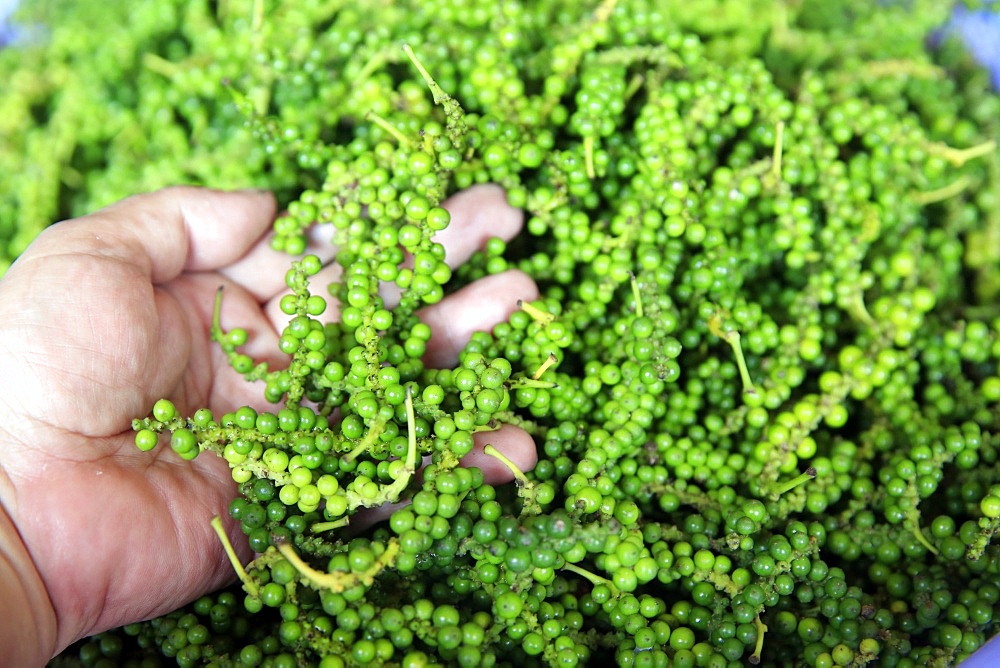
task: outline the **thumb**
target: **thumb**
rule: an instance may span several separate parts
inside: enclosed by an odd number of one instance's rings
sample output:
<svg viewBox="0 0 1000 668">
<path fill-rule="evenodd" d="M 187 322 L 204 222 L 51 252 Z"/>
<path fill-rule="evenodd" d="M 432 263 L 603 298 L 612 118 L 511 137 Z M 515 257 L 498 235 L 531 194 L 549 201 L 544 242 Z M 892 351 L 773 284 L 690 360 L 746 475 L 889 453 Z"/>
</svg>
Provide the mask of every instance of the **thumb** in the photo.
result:
<svg viewBox="0 0 1000 668">
<path fill-rule="evenodd" d="M 154 283 L 169 281 L 185 270 L 201 271 L 214 269 L 231 263 L 243 255 L 272 223 L 275 213 L 275 200 L 269 192 L 255 190 L 221 191 L 189 186 L 177 186 L 128 198 L 87 216 L 63 222 L 48 228 L 29 247 L 10 271 L 15 272 L 18 264 L 73 253 L 100 256 L 134 266 Z"/>
</svg>

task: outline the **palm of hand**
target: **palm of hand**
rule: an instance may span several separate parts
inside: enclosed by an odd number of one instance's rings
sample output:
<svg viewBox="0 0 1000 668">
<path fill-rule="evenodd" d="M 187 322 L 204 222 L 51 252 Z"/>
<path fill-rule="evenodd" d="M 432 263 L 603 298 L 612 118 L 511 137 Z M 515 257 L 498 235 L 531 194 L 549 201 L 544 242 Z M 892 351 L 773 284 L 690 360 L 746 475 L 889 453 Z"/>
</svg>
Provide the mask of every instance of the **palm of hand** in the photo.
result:
<svg viewBox="0 0 1000 668">
<path fill-rule="evenodd" d="M 224 355 L 210 340 L 213 295 L 220 284 L 227 286 L 223 317 L 251 331 L 250 354 L 266 358 L 274 346 L 280 315 L 274 306 L 288 259 L 272 254 L 259 239 L 275 214 L 271 197 L 257 194 L 212 192 L 183 188 L 131 199 L 90 217 L 60 224 L 43 235 L 0 284 L 0 373 L 6 387 L 0 393 L 0 406 L 8 414 L 0 480 L 0 499 L 17 526 L 48 591 L 58 622 L 57 651 L 77 638 L 118 625 L 164 613 L 232 579 L 232 571 L 208 522 L 215 515 L 223 514 L 235 491 L 226 463 L 213 456 L 185 462 L 164 446 L 146 454 L 135 449 L 130 420 L 147 412 L 155 399 L 169 396 L 186 415 L 205 405 L 220 413 L 244 404 L 261 406 L 260 388 L 246 383 L 228 368 Z M 508 305 L 467 318 L 469 328 L 488 327 Z M 529 467 L 533 454 L 524 434 L 506 434 Z M 505 280 L 530 298 L 535 287 L 524 276 L 512 275 Z M 444 335 L 446 357 L 463 333 L 454 331 Z M 429 314 L 439 325 L 452 319 Z M 456 245 L 477 243 L 469 235 Z"/>
</svg>

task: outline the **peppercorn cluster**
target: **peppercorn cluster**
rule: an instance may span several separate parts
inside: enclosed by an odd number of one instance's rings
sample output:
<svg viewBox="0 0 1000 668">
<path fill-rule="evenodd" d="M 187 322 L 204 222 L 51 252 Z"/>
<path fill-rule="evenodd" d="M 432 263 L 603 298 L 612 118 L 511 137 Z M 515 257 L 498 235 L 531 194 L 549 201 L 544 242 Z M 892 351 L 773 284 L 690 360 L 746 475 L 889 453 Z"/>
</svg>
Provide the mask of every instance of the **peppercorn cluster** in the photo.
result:
<svg viewBox="0 0 1000 668">
<path fill-rule="evenodd" d="M 928 54 L 924 38 L 946 15 L 941 3 L 602 0 L 365 2 L 159 3 L 129 15 L 137 30 L 97 48 L 122 56 L 75 80 L 70 47 L 31 52 L 44 76 L 17 75 L 10 100 L 31 99 L 46 118 L 18 141 L 51 141 L 38 178 L 0 211 L 40 221 L 168 181 L 256 184 L 275 189 L 288 210 L 275 224 L 275 248 L 291 253 L 279 346 L 288 366 L 273 368 L 242 353 L 247 331 L 212 327 L 233 368 L 261 386 L 274 411 L 180 412 L 164 398 L 134 423 L 138 449 L 170 446 L 182 459 L 213 453 L 228 462 L 241 493 L 228 508 L 259 557 L 236 567 L 240 584 L 161 618 L 102 634 L 73 649 L 85 665 L 163 661 L 185 666 L 541 665 L 898 667 L 955 665 L 994 635 L 1000 607 L 1000 200 L 1000 101 L 954 43 Z M 534 277 L 542 293 L 491 330 L 472 335 L 454 368 L 433 368 L 423 362 L 432 333 L 417 312 L 477 279 L 515 267 Z M 476 183 L 500 183 L 512 205 L 525 210 L 525 232 L 509 244 L 495 238 L 461 268 L 451 270 L 435 235 L 450 224 L 444 198 Z M 526 429 L 537 445 L 538 465 L 523 472 L 490 446 L 518 482 L 497 488 L 459 460 L 502 424 Z M 317 284 L 321 261 L 302 254 L 311 227 L 328 226 L 342 273 L 334 284 Z M 355 535 L 351 517 L 397 502 L 388 520 Z M 401 297 L 388 305 L 380 290 L 391 283 Z M 0 113 L 8 128 L 34 120 Z"/>
</svg>

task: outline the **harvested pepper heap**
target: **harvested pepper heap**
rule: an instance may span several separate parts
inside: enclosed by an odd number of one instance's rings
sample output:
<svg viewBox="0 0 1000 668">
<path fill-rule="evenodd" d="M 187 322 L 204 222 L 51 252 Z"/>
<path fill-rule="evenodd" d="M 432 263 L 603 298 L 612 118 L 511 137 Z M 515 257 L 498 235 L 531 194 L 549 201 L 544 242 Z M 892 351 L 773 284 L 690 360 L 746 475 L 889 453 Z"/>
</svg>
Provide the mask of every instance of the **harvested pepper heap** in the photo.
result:
<svg viewBox="0 0 1000 668">
<path fill-rule="evenodd" d="M 182 665 L 581 665 L 613 662 L 625 666 L 944 666 L 957 664 L 996 632 L 1000 608 L 1000 368 L 1000 103 L 953 43 L 929 56 L 924 39 L 945 17 L 942 3 L 561 1 L 255 4 L 250 15 L 233 3 L 185 8 L 190 40 L 143 59 L 146 74 L 169 82 L 158 98 L 193 137 L 178 159 L 215 151 L 213 162 L 178 164 L 172 174 L 232 160 L 228 174 L 277 188 L 289 213 L 276 222 L 276 248 L 301 254 L 310 226 L 330 226 L 343 279 L 330 286 L 309 282 L 321 267 L 314 256 L 290 261 L 280 348 L 291 360 L 284 370 L 259 364 L 240 352 L 245 330 L 213 331 L 235 369 L 260 384 L 274 411 L 182 415 L 165 399 L 134 424 L 140 449 L 170 446 L 187 459 L 207 451 L 228 461 L 242 492 L 229 508 L 260 557 L 236 567 L 241 583 L 164 617 L 104 634 L 74 648 L 86 664 L 165 656 Z M 532 275 L 543 294 L 490 331 L 472 336 L 454 369 L 430 369 L 421 361 L 430 332 L 414 313 L 479 277 L 516 267 Z M 443 198 L 481 181 L 499 183 L 526 216 L 526 233 L 507 246 L 497 239 L 452 276 L 432 236 L 448 224 Z M 457 461 L 472 448 L 472 433 L 515 424 L 533 434 L 540 460 L 532 471 L 513 471 L 518 484 L 494 488 Z M 67 200 L 86 204 L 148 182 L 122 167 L 83 181 Z M 349 537 L 344 525 L 363 508 L 410 500 L 363 536 Z M 337 324 L 320 324 L 328 294 L 344 306 Z M 400 304 L 388 310 L 378 294 L 383 282 L 400 287 Z M 259 149 L 249 161 L 233 155 L 249 138 Z M 131 159 L 123 150 L 106 156 L 113 168 Z M 140 87 L 133 97 L 140 111 L 150 92 Z"/>
</svg>

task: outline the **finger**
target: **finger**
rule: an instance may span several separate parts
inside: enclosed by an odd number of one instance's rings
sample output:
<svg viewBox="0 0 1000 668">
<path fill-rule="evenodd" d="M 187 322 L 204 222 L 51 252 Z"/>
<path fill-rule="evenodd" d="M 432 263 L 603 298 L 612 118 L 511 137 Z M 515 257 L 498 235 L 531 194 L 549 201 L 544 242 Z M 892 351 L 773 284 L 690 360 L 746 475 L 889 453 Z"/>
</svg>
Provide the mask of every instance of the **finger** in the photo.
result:
<svg viewBox="0 0 1000 668">
<path fill-rule="evenodd" d="M 485 445 L 490 444 L 510 460 L 521 472 L 533 470 L 538 458 L 537 451 L 533 438 L 525 431 L 512 425 L 502 425 L 498 430 L 490 432 L 479 432 L 474 435 L 476 446 L 469 454 L 462 458 L 461 465 L 467 467 L 477 467 L 483 471 L 485 483 L 493 485 L 503 484 L 514 480 L 514 474 L 501 460 L 485 453 Z"/>
<path fill-rule="evenodd" d="M 221 269 L 221 273 L 248 291 L 261 303 L 272 299 L 276 301 L 288 291 L 284 278 L 291 263 L 298 257 L 274 250 L 270 245 L 275 233 L 271 232 L 260 239 L 238 260 L 232 264 Z M 336 255 L 336 248 L 332 243 L 332 225 L 313 225 L 307 233 L 308 243 L 303 255 L 310 254 L 315 255 L 325 264 L 330 263 Z M 342 270 L 339 265 L 334 264 L 324 268 L 323 272 L 310 280 L 314 285 L 324 287 L 331 282 L 338 279 Z"/>
<path fill-rule="evenodd" d="M 194 317 L 190 320 L 194 329 L 190 336 L 204 338 L 204 332 L 213 321 L 216 290 L 222 287 L 220 325 L 224 332 L 238 327 L 247 331 L 247 341 L 238 352 L 248 355 L 255 364 L 267 363 L 272 370 L 287 368 L 290 358 L 278 349 L 278 332 L 254 296 L 242 287 L 215 273 L 198 272 L 184 275 L 165 287 L 178 303 L 185 304 Z M 213 344 L 207 349 L 207 358 L 194 361 L 186 378 L 193 386 L 179 396 L 172 397 L 181 409 L 192 411 L 207 404 L 213 411 L 224 413 L 248 404 L 259 410 L 272 407 L 264 401 L 263 384 L 249 382 L 240 374 L 231 368 L 226 353 L 217 345 Z M 198 397 L 190 401 L 185 401 L 189 397 Z"/>
<path fill-rule="evenodd" d="M 79 253 L 115 259 L 137 268 L 154 283 L 167 282 L 185 270 L 200 271 L 214 269 L 231 264 L 242 256 L 263 234 L 273 220 L 275 205 L 273 195 L 263 191 L 222 191 L 186 186 L 177 186 L 128 198 L 90 215 L 56 225 L 59 233 L 53 243 L 52 235 L 42 235 L 32 249 L 33 254 L 63 254 L 68 247 Z"/>
<path fill-rule="evenodd" d="M 517 300 L 531 301 L 538 298 L 538 287 L 528 275 L 518 270 L 511 270 L 499 274 L 485 277 L 466 286 L 435 305 L 423 309 L 419 316 L 431 329 L 433 333 L 423 360 L 429 368 L 452 368 L 457 362 L 459 353 L 475 331 L 490 331 L 497 323 L 506 321 L 517 308 Z"/>
<path fill-rule="evenodd" d="M 309 278 L 309 289 L 311 294 L 321 296 L 327 301 L 327 308 L 317 319 L 324 323 L 339 321 L 340 308 L 338 299 L 330 293 L 329 286 L 339 280 L 342 273 L 342 268 L 337 262 L 323 267 L 319 273 Z M 287 257 L 285 266 L 278 272 L 282 287 L 275 292 L 263 307 L 274 327 L 279 331 L 290 321 L 291 317 L 283 312 L 280 307 L 281 299 L 291 292 L 284 283 L 284 276 L 289 267 Z"/>
<path fill-rule="evenodd" d="M 495 236 L 510 240 L 520 231 L 523 223 L 523 213 L 508 204 L 503 189 L 490 183 L 470 187 L 447 199 L 442 205 L 452 214 L 449 227 L 435 235 L 433 240 L 445 247 L 448 264 L 454 268 L 468 260 L 474 252 L 484 247 L 488 239 Z M 223 270 L 226 275 L 258 296 L 261 301 L 272 298 L 284 289 L 283 277 L 290 261 L 289 256 L 272 250 L 269 243 L 273 235 L 269 234 L 254 245 L 241 260 Z M 337 253 L 331 241 L 332 231 L 331 225 L 313 225 L 308 232 L 309 243 L 305 252 L 317 255 L 324 264 L 331 262 Z M 338 279 L 340 271 L 338 266 L 335 271 L 323 275 L 324 285 Z"/>
<path fill-rule="evenodd" d="M 523 225 L 523 215 L 521 211 L 510 206 L 507 202 L 504 190 L 495 184 L 483 184 L 470 187 L 448 198 L 442 205 L 452 215 L 448 227 L 434 235 L 433 242 L 443 245 L 445 252 L 445 262 L 453 269 L 468 261 L 475 252 L 483 249 L 491 237 L 499 237 L 508 241 L 517 235 Z M 380 294 L 389 309 L 399 303 L 401 289 L 394 283 L 382 283 Z M 401 266 L 412 267 L 413 258 L 408 252 Z"/>
<path fill-rule="evenodd" d="M 441 325 L 445 334 L 430 342 L 428 361 L 441 365 L 457 358 L 458 351 L 472 332 L 491 328 L 497 322 L 504 320 L 515 307 L 517 299 L 535 299 L 538 293 L 536 285 L 519 272 L 507 272 L 501 280 L 494 277 L 482 279 L 487 282 L 473 289 L 466 288 L 456 293 L 457 301 L 454 306 L 450 305 L 453 297 L 425 310 L 424 314 L 432 314 L 439 309 L 442 317 L 429 316 Z M 523 223 L 522 213 L 508 204 L 503 189 L 490 183 L 468 188 L 447 199 L 443 204 L 453 216 L 448 228 L 434 236 L 434 241 L 445 246 L 447 264 L 454 267 L 468 260 L 474 252 L 483 248 L 491 237 L 497 236 L 510 241 L 520 230 Z M 314 294 L 322 294 L 328 301 L 327 319 L 335 319 L 337 303 L 324 288 L 340 278 L 340 266 L 334 264 L 324 268 L 322 272 L 311 280 Z M 387 309 L 398 304 L 401 291 L 395 283 L 384 283 L 379 290 Z M 265 309 L 274 323 L 288 322 L 279 307 L 282 292 L 278 291 Z M 514 297 L 504 308 L 499 308 L 497 298 L 505 289 L 509 289 Z M 277 276 L 283 277 L 288 264 L 274 271 Z"/>
<path fill-rule="evenodd" d="M 484 248 L 491 237 L 499 237 L 507 241 L 513 239 L 519 232 L 523 223 L 523 213 L 508 204 L 505 191 L 495 184 L 481 184 L 466 189 L 447 199 L 443 205 L 451 215 L 451 222 L 447 227 L 432 238 L 446 248 L 446 262 L 453 268 L 465 263 L 475 252 Z"/>
<path fill-rule="evenodd" d="M 478 467 L 483 473 L 485 483 L 496 486 L 508 483 L 514 480 L 514 472 L 499 459 L 485 453 L 485 445 L 491 445 L 504 455 L 522 472 L 533 470 L 538 458 L 536 446 L 531 436 L 522 429 L 511 425 L 503 425 L 498 430 L 490 432 L 478 432 L 474 437 L 476 444 L 474 450 L 461 459 L 461 467 Z M 409 505 L 410 500 L 393 503 L 387 503 L 377 507 L 360 510 L 351 520 L 352 532 L 359 533 L 371 526 L 390 517 L 395 510 Z M 429 462 L 429 457 L 424 457 L 424 466 Z"/>
</svg>

